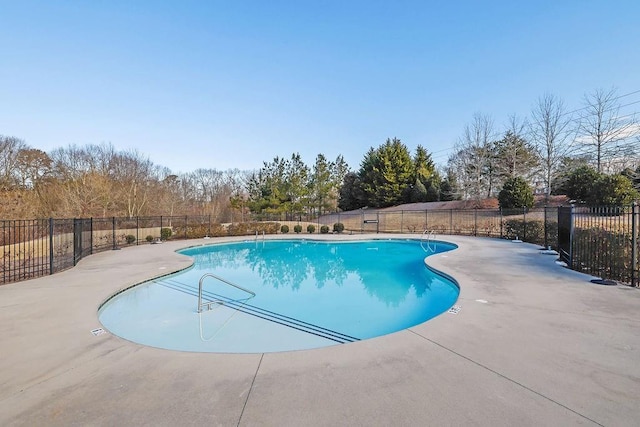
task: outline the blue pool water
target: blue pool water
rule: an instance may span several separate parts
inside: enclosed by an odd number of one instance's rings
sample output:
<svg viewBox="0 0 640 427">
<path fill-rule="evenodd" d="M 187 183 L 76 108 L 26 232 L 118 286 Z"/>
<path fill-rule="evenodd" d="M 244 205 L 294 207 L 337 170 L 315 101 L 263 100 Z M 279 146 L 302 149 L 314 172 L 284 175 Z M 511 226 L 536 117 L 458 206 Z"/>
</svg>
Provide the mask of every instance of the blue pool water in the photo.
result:
<svg viewBox="0 0 640 427">
<path fill-rule="evenodd" d="M 305 349 L 345 343 L 391 333 L 425 322 L 450 308 L 458 297 L 459 289 L 453 282 L 429 270 L 424 263 L 425 256 L 454 249 L 456 245 L 433 241 L 427 249 L 417 240 L 373 240 L 349 242 L 335 242 L 300 240 L 286 241 L 270 241 L 266 240 L 202 246 L 186 249 L 179 252 L 194 258 L 194 265 L 185 271 L 144 283 L 115 296 L 99 309 L 99 319 L 110 332 L 129 340 L 154 347 L 187 351 L 256 353 Z M 208 272 L 254 292 L 254 296 L 209 277 L 203 280 L 204 301 L 219 300 L 225 303 L 212 305 L 211 309 L 198 313 L 198 282 Z"/>
</svg>

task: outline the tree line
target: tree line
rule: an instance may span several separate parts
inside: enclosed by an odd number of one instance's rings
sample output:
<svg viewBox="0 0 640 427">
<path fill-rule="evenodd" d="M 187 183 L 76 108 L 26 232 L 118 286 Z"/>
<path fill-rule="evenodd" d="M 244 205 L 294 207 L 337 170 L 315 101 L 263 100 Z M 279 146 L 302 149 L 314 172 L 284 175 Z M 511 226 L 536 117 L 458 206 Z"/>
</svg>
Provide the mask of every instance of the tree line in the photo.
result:
<svg viewBox="0 0 640 427">
<path fill-rule="evenodd" d="M 629 94 L 619 95 L 615 89 L 605 90 L 599 89 L 585 95 L 580 109 L 570 111 L 561 99 L 551 94 L 545 94 L 536 101 L 529 116 L 524 118 L 510 117 L 502 132 L 498 131 L 492 118 L 483 114 L 476 114 L 471 122 L 467 124 L 448 161 L 445 170 L 456 174 L 460 197 L 468 199 L 496 196 L 508 182 L 508 188 L 521 187 L 523 182 L 532 189 L 547 196 L 554 194 L 566 194 L 573 198 L 574 194 L 566 184 L 577 171 L 592 170 L 592 174 L 582 175 L 594 180 L 591 190 L 594 195 L 577 199 L 593 204 L 609 204 L 614 200 L 628 200 L 638 197 L 633 191 L 634 178 L 640 174 L 639 162 L 640 128 L 635 114 L 620 114 L 621 100 Z M 602 195 L 616 188 L 617 195 L 613 198 Z"/>
<path fill-rule="evenodd" d="M 175 175 L 170 169 L 155 164 L 145 155 L 136 151 L 118 151 L 110 144 L 78 146 L 72 145 L 46 152 L 30 146 L 17 137 L 0 136 L 0 218 L 135 216 L 164 215 L 211 215 L 214 222 L 230 222 L 244 219 L 246 215 L 283 215 L 290 218 L 319 215 L 330 211 L 386 207 L 405 203 L 494 197 L 506 188 L 513 193 L 567 194 L 572 198 L 594 204 L 604 204 L 635 199 L 640 181 L 638 149 L 640 144 L 640 126 L 634 114 L 620 114 L 622 95 L 612 89 L 594 91 L 585 95 L 581 108 L 569 112 L 561 98 L 546 93 L 536 101 L 529 116 L 524 118 L 511 117 L 500 130 L 490 116 L 479 113 L 465 126 L 446 164 L 438 168 L 427 149 L 418 144 L 413 155 L 402 141 L 393 137 L 366 152 L 357 170 L 352 170 L 340 154 L 333 162 L 321 153 L 309 167 L 296 152 L 289 158 L 276 157 L 255 171 L 201 169 Z"/>
<path fill-rule="evenodd" d="M 161 215 L 211 215 L 213 220 L 220 222 L 233 220 L 234 215 L 239 215 L 229 202 L 231 196 L 244 190 L 247 173 L 236 169 L 221 171 L 214 169 L 199 169 L 185 174 L 174 174 L 167 168 L 155 164 L 146 156 L 136 151 L 118 151 L 110 144 L 78 146 L 74 145 L 53 150 L 49 153 L 31 147 L 19 138 L 0 136 L 0 218 L 7 219 L 54 217 L 97 217 L 112 216 L 127 217 Z"/>
</svg>

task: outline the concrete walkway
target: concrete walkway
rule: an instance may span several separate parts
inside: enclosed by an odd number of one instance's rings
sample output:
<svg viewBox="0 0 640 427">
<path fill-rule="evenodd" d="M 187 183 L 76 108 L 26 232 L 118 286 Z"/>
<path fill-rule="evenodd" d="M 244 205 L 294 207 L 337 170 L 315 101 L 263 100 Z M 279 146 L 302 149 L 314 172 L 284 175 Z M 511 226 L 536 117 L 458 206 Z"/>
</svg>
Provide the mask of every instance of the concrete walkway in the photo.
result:
<svg viewBox="0 0 640 427">
<path fill-rule="evenodd" d="M 640 290 L 623 286 L 592 285 L 587 276 L 557 266 L 554 256 L 542 255 L 536 246 L 502 240 L 443 236 L 443 240 L 456 242 L 460 249 L 428 258 L 428 264 L 454 277 L 461 286 L 458 314 L 445 313 L 428 322 L 401 332 L 374 339 L 309 351 L 235 355 L 177 352 L 141 346 L 108 333 L 94 337 L 90 331 L 101 326 L 97 317 L 98 306 L 114 292 L 149 278 L 188 267 L 191 259 L 174 253 L 179 248 L 213 241 L 185 241 L 137 247 L 91 255 L 76 267 L 56 275 L 0 287 L 0 426 L 138 425 L 307 426 L 435 425 L 548 426 L 588 425 L 635 426 L 640 424 Z"/>
</svg>

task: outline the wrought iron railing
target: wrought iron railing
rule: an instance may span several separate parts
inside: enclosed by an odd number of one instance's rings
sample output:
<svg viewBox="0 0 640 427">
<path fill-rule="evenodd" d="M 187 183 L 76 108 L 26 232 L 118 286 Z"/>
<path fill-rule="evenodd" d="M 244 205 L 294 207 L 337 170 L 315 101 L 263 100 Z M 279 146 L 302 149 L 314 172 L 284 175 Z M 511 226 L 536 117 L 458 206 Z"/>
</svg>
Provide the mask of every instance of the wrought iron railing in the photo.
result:
<svg viewBox="0 0 640 427">
<path fill-rule="evenodd" d="M 420 235 L 426 230 L 441 234 L 517 239 L 557 251 L 570 268 L 607 279 L 615 280 L 634 285 L 638 285 L 638 207 L 550 207 L 527 210 L 472 209 L 462 210 L 365 210 L 327 214 L 314 219 L 299 217 L 293 220 L 276 216 L 261 219 L 270 221 L 224 224 L 213 223 L 210 216 L 156 216 L 152 217 L 15 220 L 0 220 L 0 285 L 55 273 L 71 267 L 84 257 L 97 252 L 166 240 L 238 235 L 271 234 L 280 232 L 280 226 L 286 224 L 292 229 L 307 234 L 309 229 L 316 233 L 332 231 L 334 223 L 343 223 L 345 233 L 400 233 Z"/>
</svg>

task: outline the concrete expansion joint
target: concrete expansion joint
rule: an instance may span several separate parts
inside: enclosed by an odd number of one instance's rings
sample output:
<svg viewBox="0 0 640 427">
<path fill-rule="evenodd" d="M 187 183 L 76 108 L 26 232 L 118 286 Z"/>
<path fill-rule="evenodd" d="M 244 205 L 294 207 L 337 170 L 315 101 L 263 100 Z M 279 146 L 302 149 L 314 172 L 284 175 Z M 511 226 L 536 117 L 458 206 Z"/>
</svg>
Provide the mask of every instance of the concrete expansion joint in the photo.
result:
<svg viewBox="0 0 640 427">
<path fill-rule="evenodd" d="M 569 407 L 513 379 L 477 361 L 443 345 L 409 328 L 408 331 L 425 340 L 449 352 L 474 364 L 479 367 L 492 373 L 526 390 L 567 410 L 592 423 L 596 425 L 604 427 L 604 425 Z"/>
<path fill-rule="evenodd" d="M 238 421 L 237 426 L 239 426 L 250 396 L 252 390 L 260 368 L 263 358 L 265 353 L 262 353 L 257 367 L 253 378 L 249 389 L 240 415 Z"/>
</svg>

